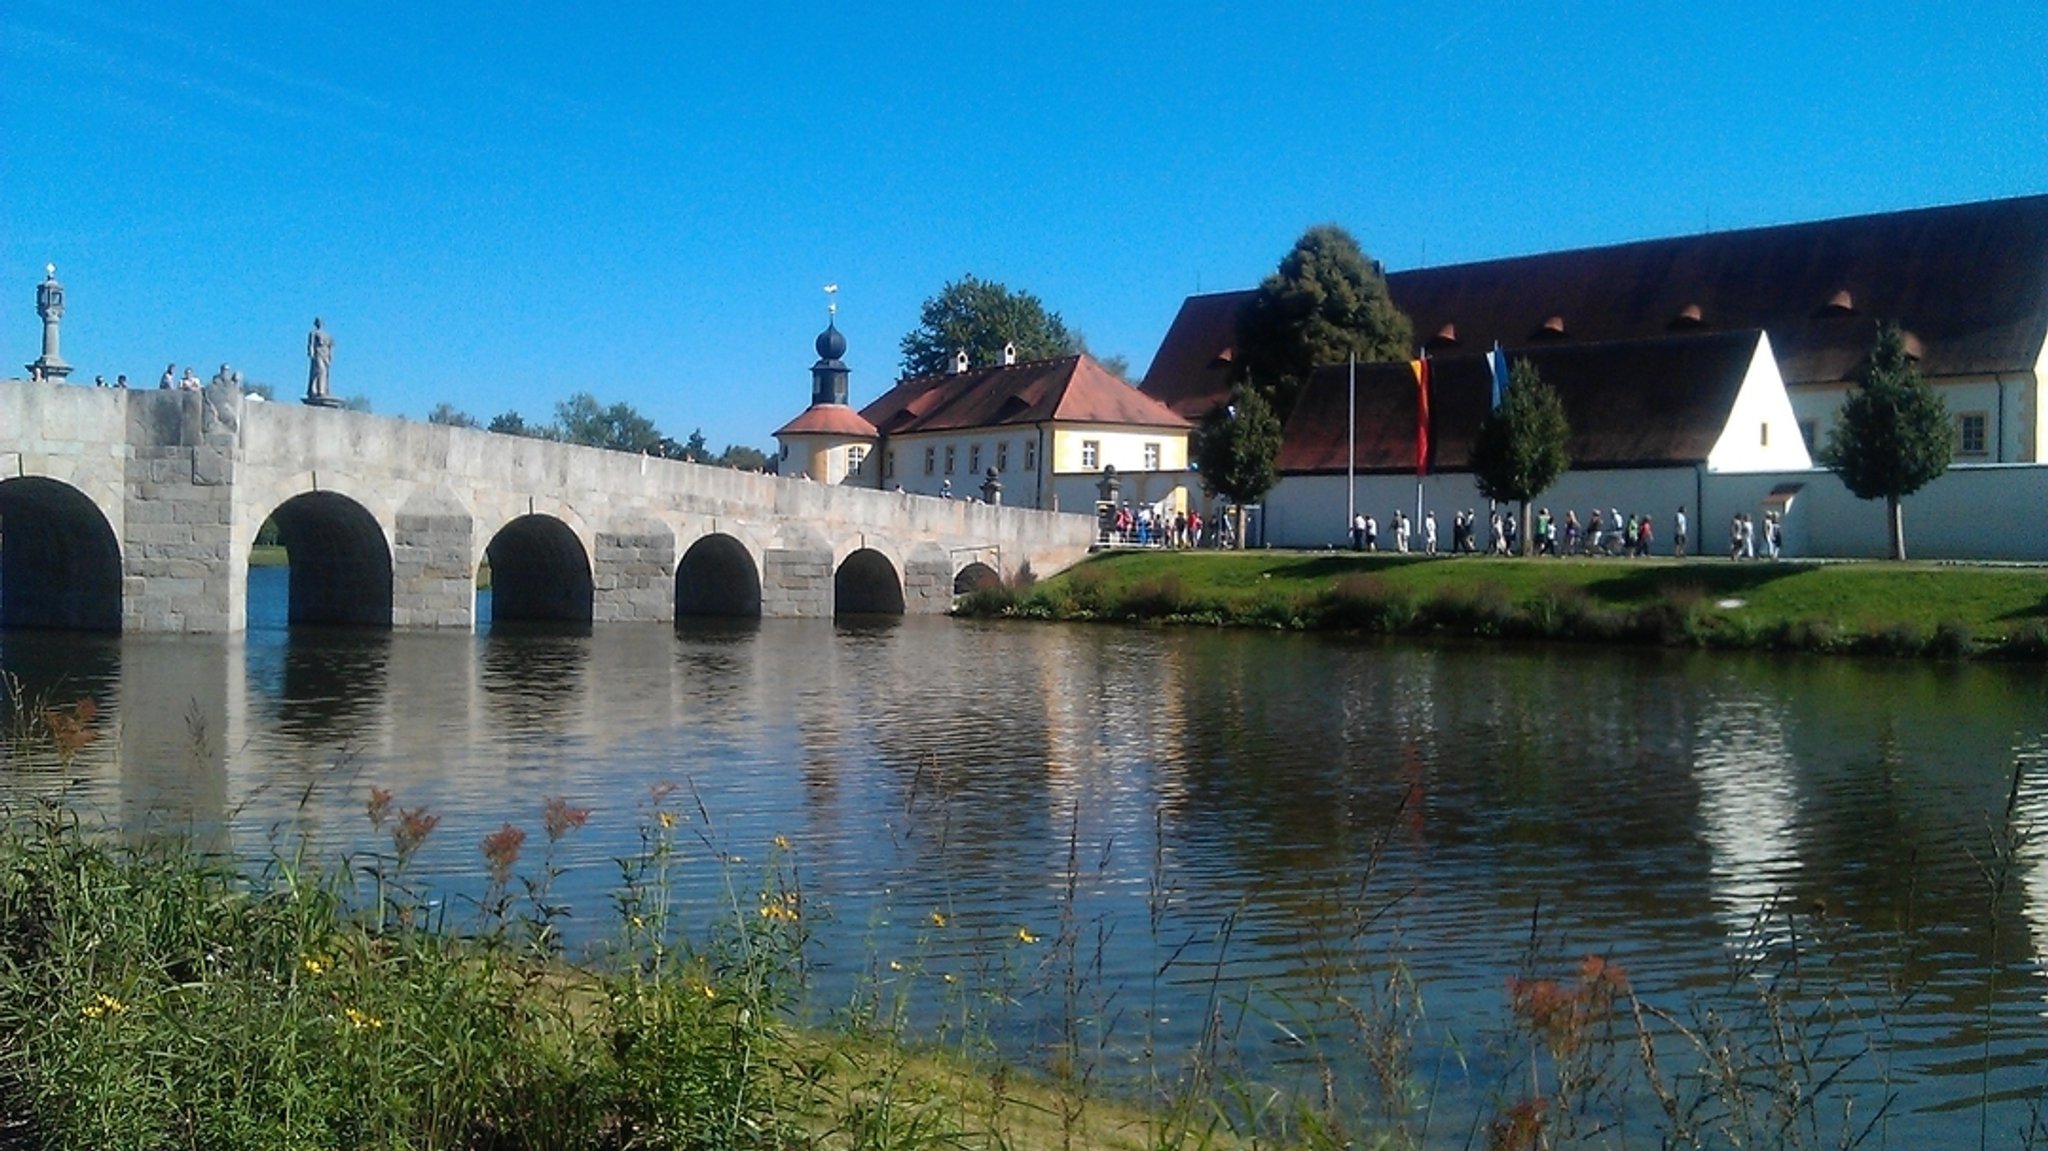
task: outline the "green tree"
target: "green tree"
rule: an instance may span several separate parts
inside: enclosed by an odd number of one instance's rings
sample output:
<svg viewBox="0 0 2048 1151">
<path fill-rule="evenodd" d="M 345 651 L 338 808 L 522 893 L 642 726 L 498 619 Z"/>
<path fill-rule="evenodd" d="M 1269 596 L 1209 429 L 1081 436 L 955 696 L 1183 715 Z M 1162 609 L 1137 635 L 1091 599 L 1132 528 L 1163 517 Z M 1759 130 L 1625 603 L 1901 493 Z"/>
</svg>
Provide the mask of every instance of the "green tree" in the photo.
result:
<svg viewBox="0 0 2048 1151">
<path fill-rule="evenodd" d="M 439 403 L 428 413 L 427 420 L 430 424 L 463 428 L 476 428 L 480 426 L 478 420 L 473 416 L 444 401 Z"/>
<path fill-rule="evenodd" d="M 690 435 L 681 447 L 686 458 L 699 462 L 710 462 L 707 441 L 700 427 L 693 430 Z"/>
<path fill-rule="evenodd" d="M 1058 313 L 1047 311 L 1042 301 L 1030 292 L 1014 291 L 997 282 L 981 280 L 970 274 L 945 285 L 939 293 L 922 302 L 919 325 L 903 337 L 901 371 L 906 379 L 948 372 L 956 352 L 965 349 L 973 367 L 1000 365 L 1004 344 L 1014 342 L 1020 361 L 1069 355 L 1081 349 L 1079 339 L 1065 325 Z"/>
<path fill-rule="evenodd" d="M 361 413 L 368 413 L 372 411 L 372 402 L 367 395 L 357 394 L 343 398 L 343 406 L 344 410 Z"/>
<path fill-rule="evenodd" d="M 1348 232 L 1333 223 L 1310 227 L 1243 305 L 1238 315 L 1233 379 L 1256 381 L 1283 423 L 1314 368 L 1344 362 L 1354 353 L 1362 363 L 1408 360 L 1412 353 L 1412 322 L 1394 304 L 1377 264 L 1369 259 Z"/>
<path fill-rule="evenodd" d="M 1567 446 L 1569 428 L 1562 404 L 1554 389 L 1542 380 L 1536 368 L 1524 359 L 1512 363 L 1507 394 L 1500 406 L 1483 418 L 1471 448 L 1471 465 L 1480 491 L 1490 499 L 1519 503 L 1520 547 L 1523 555 L 1529 554 L 1533 533 L 1529 517 L 1529 501 L 1553 484 L 1570 467 Z"/>
<path fill-rule="evenodd" d="M 1942 398 L 1923 380 L 1907 351 L 1903 332 L 1893 323 L 1881 325 L 1869 359 L 1849 393 L 1821 454 L 1822 462 L 1840 477 L 1848 489 L 1860 499 L 1885 498 L 1891 558 L 1905 560 L 1901 500 L 1946 471 L 1954 449 L 1954 430 Z"/>
<path fill-rule="evenodd" d="M 736 444 L 730 444 L 713 462 L 721 466 L 739 470 L 769 470 L 771 459 L 768 454 L 754 447 Z"/>
<path fill-rule="evenodd" d="M 650 419 L 623 402 L 603 406 L 591 393 L 579 392 L 556 405 L 556 425 L 564 442 L 627 452 L 663 455 L 671 454 L 673 441 L 667 441 Z"/>
<path fill-rule="evenodd" d="M 1276 462 L 1282 436 L 1281 422 L 1259 390 L 1242 383 L 1233 386 L 1229 403 L 1212 408 L 1197 426 L 1192 450 L 1203 488 L 1212 496 L 1220 493 L 1231 500 L 1235 534 L 1240 549 L 1244 544 L 1243 506 L 1260 501 L 1278 480 Z"/>
<path fill-rule="evenodd" d="M 485 429 L 494 433 L 557 441 L 561 438 L 559 429 L 547 424 L 529 424 L 517 410 L 509 410 L 492 417 Z"/>
</svg>

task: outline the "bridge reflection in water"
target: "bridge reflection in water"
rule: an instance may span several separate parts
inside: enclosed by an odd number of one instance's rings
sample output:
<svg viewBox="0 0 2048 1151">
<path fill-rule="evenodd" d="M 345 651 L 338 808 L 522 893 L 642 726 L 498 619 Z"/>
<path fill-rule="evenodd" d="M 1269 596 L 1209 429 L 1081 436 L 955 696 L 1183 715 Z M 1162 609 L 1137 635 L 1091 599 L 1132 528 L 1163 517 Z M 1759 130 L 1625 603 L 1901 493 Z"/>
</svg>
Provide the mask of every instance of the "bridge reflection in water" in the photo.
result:
<svg viewBox="0 0 2048 1151">
<path fill-rule="evenodd" d="M 1524 968 L 1563 973 L 1589 952 L 1620 962 L 1653 1004 L 1738 1010 L 1755 988 L 1733 971 L 1767 971 L 1798 953 L 1868 1022 L 1869 1057 L 1830 1089 L 1867 1117 L 1890 1089 L 1902 1096 L 1888 1135 L 1900 1145 L 1946 1145 L 1974 1137 L 1980 1075 L 1989 1056 L 1994 1132 L 2015 1131 L 2048 1073 L 2041 1029 L 2048 836 L 2025 842 L 2005 901 L 1993 907 L 1978 862 L 2023 760 L 2022 816 L 2041 818 L 2048 680 L 2039 670 L 1566 649 L 1437 647 L 1236 633 L 994 625 L 914 618 L 894 621 L 494 627 L 482 636 L 254 626 L 244 638 L 0 635 L 0 663 L 30 685 L 99 699 L 101 739 L 79 758 L 75 792 L 136 830 L 197 829 L 215 842 L 261 854 L 281 827 L 334 851 L 375 847 L 361 804 L 373 784 L 444 815 L 420 862 L 453 898 L 481 887 L 480 839 L 508 819 L 536 830 L 541 797 L 560 793 L 596 812 L 563 846 L 577 941 L 602 940 L 615 858 L 634 851 L 656 782 L 685 782 L 687 919 L 702 926 L 719 915 L 725 873 L 750 891 L 786 836 L 814 911 L 821 1003 L 842 1003 L 856 974 L 895 961 L 968 980 L 1026 931 L 1053 938 L 1077 857 L 1074 916 L 1116 997 L 1104 1075 L 1147 1048 L 1182 1054 L 1197 1041 L 1219 956 L 1222 996 L 1250 1005 L 1244 1055 L 1255 1068 L 1284 1053 L 1267 1018 L 1344 1035 L 1332 993 L 1362 1004 L 1396 959 L 1420 982 L 1417 1067 L 1441 1078 L 1439 1115 L 1486 1109 L 1505 1069 L 1486 1052 L 1505 1015 L 1504 981 Z M 1020 983 L 1000 1038 L 1027 1056 L 1057 1018 L 1059 996 L 1031 990 L 1041 951 L 1002 959 Z M 16 791 L 57 790 L 66 777 L 16 769 Z M 1329 1048 L 1363 1078 L 1354 1046 Z"/>
</svg>

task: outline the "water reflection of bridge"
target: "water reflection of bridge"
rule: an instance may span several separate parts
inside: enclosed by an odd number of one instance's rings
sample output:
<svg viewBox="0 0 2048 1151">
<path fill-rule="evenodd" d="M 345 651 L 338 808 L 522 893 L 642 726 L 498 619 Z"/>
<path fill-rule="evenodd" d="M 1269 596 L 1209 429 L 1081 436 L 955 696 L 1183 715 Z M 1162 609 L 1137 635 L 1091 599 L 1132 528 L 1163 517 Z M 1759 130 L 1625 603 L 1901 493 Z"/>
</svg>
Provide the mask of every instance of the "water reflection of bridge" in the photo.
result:
<svg viewBox="0 0 2048 1151">
<path fill-rule="evenodd" d="M 0 626 L 167 632 L 236 632 L 246 627 L 249 552 L 266 520 L 275 524 L 291 561 L 290 617 L 295 623 L 471 629 L 478 569 L 490 565 L 495 619 L 568 622 L 944 612 L 963 583 L 1057 570 L 1086 553 L 1092 527 L 1085 517 L 837 486 L 321 408 L 248 402 L 223 388 L 197 392 L 85 389 L 9 380 L 0 392 Z"/>
</svg>

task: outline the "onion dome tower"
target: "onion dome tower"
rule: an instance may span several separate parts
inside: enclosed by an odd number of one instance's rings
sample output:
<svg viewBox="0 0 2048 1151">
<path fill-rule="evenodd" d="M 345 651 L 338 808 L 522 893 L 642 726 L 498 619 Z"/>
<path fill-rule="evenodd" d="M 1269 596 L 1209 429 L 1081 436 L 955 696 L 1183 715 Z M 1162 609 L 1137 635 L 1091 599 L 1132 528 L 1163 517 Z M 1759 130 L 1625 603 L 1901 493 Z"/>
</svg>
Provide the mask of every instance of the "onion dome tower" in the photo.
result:
<svg viewBox="0 0 2048 1151">
<path fill-rule="evenodd" d="M 836 327 L 836 297 L 828 306 L 828 326 L 814 341 L 818 359 L 812 367 L 812 401 L 806 410 L 774 433 L 780 445 L 780 469 L 783 475 L 801 475 L 817 482 L 880 486 L 880 469 L 867 461 L 879 438 L 876 427 L 848 405 L 848 368 L 842 359 L 848 346 L 845 337 Z M 837 285 L 826 286 L 828 298 L 836 295 Z"/>
</svg>

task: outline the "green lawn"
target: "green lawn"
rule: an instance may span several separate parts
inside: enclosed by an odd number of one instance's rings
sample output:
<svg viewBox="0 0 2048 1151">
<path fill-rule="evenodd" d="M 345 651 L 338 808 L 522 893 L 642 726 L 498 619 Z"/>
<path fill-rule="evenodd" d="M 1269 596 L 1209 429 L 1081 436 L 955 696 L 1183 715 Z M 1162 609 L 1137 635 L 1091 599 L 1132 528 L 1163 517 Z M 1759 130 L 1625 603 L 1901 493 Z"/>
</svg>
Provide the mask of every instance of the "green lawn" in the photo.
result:
<svg viewBox="0 0 2048 1151">
<path fill-rule="evenodd" d="M 1100 555 L 1035 587 L 966 600 L 969 613 L 1089 619 L 1161 619 L 1290 627 L 1648 639 L 1716 646 L 1917 649 L 1941 636 L 1949 654 L 2048 640 L 2048 568 L 1949 564 L 1738 562 L 1724 560 L 1518 559 L 1361 555 L 1344 552 L 1123 552 Z"/>
</svg>

